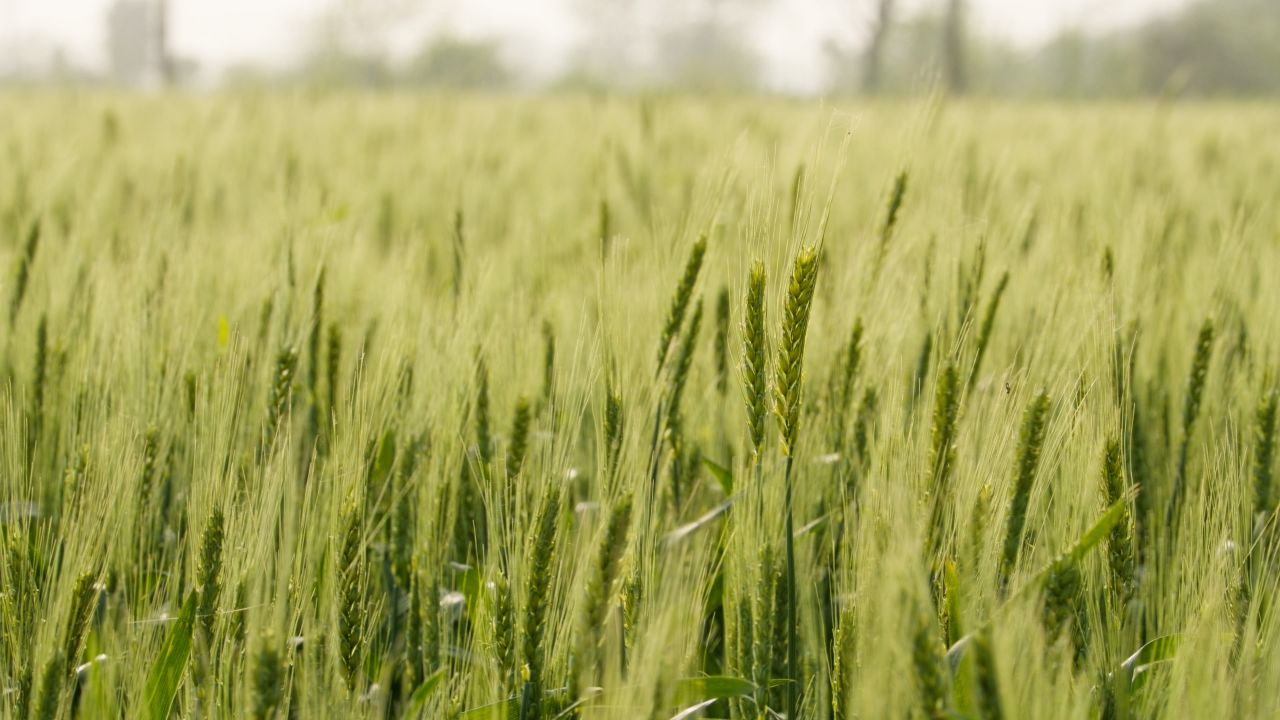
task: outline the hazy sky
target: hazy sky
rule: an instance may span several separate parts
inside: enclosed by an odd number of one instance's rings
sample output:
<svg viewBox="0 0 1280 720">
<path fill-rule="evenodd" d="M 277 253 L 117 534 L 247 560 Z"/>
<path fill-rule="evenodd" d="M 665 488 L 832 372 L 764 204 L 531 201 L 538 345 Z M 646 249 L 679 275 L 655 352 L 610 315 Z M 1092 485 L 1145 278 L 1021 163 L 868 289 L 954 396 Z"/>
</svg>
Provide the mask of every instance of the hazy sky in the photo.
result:
<svg viewBox="0 0 1280 720">
<path fill-rule="evenodd" d="M 213 72 L 239 61 L 254 61 L 285 65 L 305 46 L 309 22 L 334 0 L 171 0 L 172 43 L 175 54 L 196 60 L 204 70 Z M 543 70 L 553 70 L 581 32 L 572 10 L 574 0 L 422 0 L 421 5 L 429 10 L 421 28 L 444 27 L 461 34 L 495 36 L 507 42 L 515 55 Z M 754 31 L 773 85 L 801 89 L 821 83 L 824 37 L 843 32 L 853 36 L 863 31 L 875 0 L 774 0 L 768 3 Z M 77 63 L 100 67 L 104 65 L 104 15 L 112 0 L 0 0 L 0 53 L 12 57 L 28 49 L 60 46 Z M 1180 5 L 1186 0 L 970 0 L 975 27 L 1022 44 L 1036 43 L 1065 25 L 1094 29 L 1123 25 Z M 905 12 L 941 0 L 903 0 Z"/>
</svg>

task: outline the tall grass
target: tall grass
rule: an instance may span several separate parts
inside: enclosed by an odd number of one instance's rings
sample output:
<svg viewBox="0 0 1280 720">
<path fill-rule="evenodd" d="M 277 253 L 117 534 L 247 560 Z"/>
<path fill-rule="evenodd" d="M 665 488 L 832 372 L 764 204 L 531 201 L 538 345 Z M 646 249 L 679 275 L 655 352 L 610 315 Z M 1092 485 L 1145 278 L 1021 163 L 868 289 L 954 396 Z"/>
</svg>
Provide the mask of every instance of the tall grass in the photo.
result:
<svg viewBox="0 0 1280 720">
<path fill-rule="evenodd" d="M 1276 654 L 1276 327 L 1280 168 L 1276 110 L 1263 106 L 999 106 L 942 99 L 840 110 L 760 99 L 239 96 L 153 98 L 15 93 L 1 99 L 0 235 L 9 304 L 0 381 L 0 717 L 551 718 L 1273 717 L 1280 712 L 1280 654 Z"/>
</svg>

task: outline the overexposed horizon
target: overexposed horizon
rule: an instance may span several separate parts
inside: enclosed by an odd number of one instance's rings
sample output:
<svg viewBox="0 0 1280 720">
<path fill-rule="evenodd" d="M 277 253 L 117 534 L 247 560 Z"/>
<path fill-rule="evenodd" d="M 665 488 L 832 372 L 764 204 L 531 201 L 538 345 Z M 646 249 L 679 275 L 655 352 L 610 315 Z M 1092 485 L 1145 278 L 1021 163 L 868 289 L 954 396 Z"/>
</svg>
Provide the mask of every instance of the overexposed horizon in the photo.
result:
<svg viewBox="0 0 1280 720">
<path fill-rule="evenodd" d="M 561 70 L 586 30 L 574 9 L 581 0 L 373 0 L 396 8 L 396 18 L 388 22 L 379 35 L 390 56 L 402 56 L 426 37 L 439 33 L 496 40 L 529 77 L 548 78 Z M 169 0 L 171 53 L 195 62 L 203 79 L 210 79 L 237 65 L 254 64 L 272 68 L 286 68 L 304 54 L 321 14 L 340 0 Z M 876 0 L 753 0 L 757 7 L 750 32 L 762 58 L 765 85 L 783 91 L 808 92 L 820 88 L 827 77 L 825 47 L 829 41 L 855 47 L 863 37 Z M 106 70 L 105 16 L 113 0 L 0 0 L 0 66 L 15 67 L 58 51 L 72 64 L 98 71 Z M 972 29 L 1023 47 L 1041 43 L 1065 29 L 1104 31 L 1132 24 L 1182 6 L 1189 0 L 969 0 Z M 901 0 L 900 17 L 941 5 L 944 0 Z"/>
</svg>

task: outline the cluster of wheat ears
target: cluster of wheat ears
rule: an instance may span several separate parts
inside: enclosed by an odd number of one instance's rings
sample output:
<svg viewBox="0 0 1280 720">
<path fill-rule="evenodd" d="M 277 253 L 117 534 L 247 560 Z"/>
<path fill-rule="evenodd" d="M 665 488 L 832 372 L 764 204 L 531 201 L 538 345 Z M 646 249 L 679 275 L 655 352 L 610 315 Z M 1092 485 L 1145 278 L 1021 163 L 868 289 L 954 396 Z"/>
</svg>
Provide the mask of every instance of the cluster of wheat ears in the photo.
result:
<svg viewBox="0 0 1280 720">
<path fill-rule="evenodd" d="M 759 100 L 394 98 L 190 99 L 10 97 L 0 184 L 0 242 L 11 259 L 0 370 L 0 709 L 3 717 L 502 718 L 929 718 L 1274 716 L 1280 709 L 1276 464 L 1280 145 L 1257 134 L 1277 117 L 1259 108 L 987 108 L 930 101 L 842 113 Z"/>
</svg>

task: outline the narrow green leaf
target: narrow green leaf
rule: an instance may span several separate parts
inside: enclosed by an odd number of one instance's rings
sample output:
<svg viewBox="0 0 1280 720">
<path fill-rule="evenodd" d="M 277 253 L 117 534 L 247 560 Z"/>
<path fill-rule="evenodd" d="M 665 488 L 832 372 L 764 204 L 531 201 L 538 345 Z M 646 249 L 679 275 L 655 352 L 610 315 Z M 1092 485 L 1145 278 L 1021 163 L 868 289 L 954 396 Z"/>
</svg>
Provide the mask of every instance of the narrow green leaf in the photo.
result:
<svg viewBox="0 0 1280 720">
<path fill-rule="evenodd" d="M 757 690 L 757 686 L 749 680 L 731 676 L 707 676 L 703 677 L 681 679 L 677 685 L 676 694 L 677 701 L 681 704 L 697 702 L 705 700 L 717 700 L 750 695 Z"/>
<path fill-rule="evenodd" d="M 1129 499 L 1128 493 L 1110 506 L 1093 526 L 1083 534 L 1072 548 L 1040 570 L 1031 580 L 1020 588 L 1015 597 L 1042 587 L 1051 573 L 1065 563 L 1082 561 L 1092 549 L 1098 545 L 1124 517 L 1125 505 Z"/>
<path fill-rule="evenodd" d="M 1080 561 L 1096 546 L 1100 543 L 1123 518 L 1128 496 L 1121 498 L 1111 505 L 1099 520 L 1083 535 L 1076 544 L 1067 554 L 1071 558 L 1076 561 Z M 1047 573 L 1047 569 L 1042 574 Z"/>
<path fill-rule="evenodd" d="M 733 494 L 734 484 L 732 473 L 729 469 L 711 460 L 704 457 L 702 460 L 704 466 L 707 470 L 720 484 L 723 491 L 726 496 L 730 496 Z"/>
<path fill-rule="evenodd" d="M 1110 506 L 1093 526 L 1086 531 L 1072 548 L 1042 569 L 1031 581 L 1026 583 L 1001 607 L 1007 607 L 1013 599 L 1042 586 L 1046 578 L 1062 562 L 1079 562 L 1095 547 L 1099 544 L 1124 517 L 1125 504 L 1129 499 L 1129 492 Z M 974 629 L 971 633 L 960 638 L 947 650 L 946 657 L 949 667 L 953 673 L 957 670 L 972 639 L 974 633 L 983 631 L 994 619 L 989 617 L 981 626 Z M 1148 644 L 1161 642 L 1162 638 Z"/>
<path fill-rule="evenodd" d="M 1180 634 L 1171 634 L 1153 640 L 1145 644 L 1133 655 L 1122 663 L 1122 677 L 1128 679 L 1131 692 L 1138 692 L 1144 687 L 1151 676 L 1150 671 L 1161 665 L 1167 664 L 1173 661 L 1182 639 Z"/>
<path fill-rule="evenodd" d="M 571 717 L 578 717 L 580 713 L 580 708 L 595 698 L 603 694 L 603 689 L 598 687 L 586 688 L 584 695 L 562 710 L 561 712 L 554 716 L 553 720 L 560 720 Z"/>
<path fill-rule="evenodd" d="M 665 538 L 667 543 L 673 544 L 682 540 L 708 524 L 727 511 L 733 503 L 733 497 L 719 504 L 697 519 L 680 527 L 668 534 Z"/>
<path fill-rule="evenodd" d="M 394 463 L 396 451 L 396 439 L 394 430 L 388 429 L 380 441 L 371 474 L 375 486 L 380 486 L 389 476 Z"/>
<path fill-rule="evenodd" d="M 695 704 L 681 711 L 672 717 L 670 720 L 685 720 L 693 717 L 698 713 L 718 701 L 713 698 Z"/>
<path fill-rule="evenodd" d="M 427 677 L 421 685 L 411 695 L 409 704 L 403 717 L 407 719 L 416 718 L 423 708 L 425 704 L 442 681 L 444 677 L 444 668 L 440 668 Z"/>
<path fill-rule="evenodd" d="M 479 720 L 483 719 L 496 720 L 503 720 L 510 717 L 514 717 L 519 706 L 517 697 L 513 697 L 466 710 L 461 713 L 460 717 L 470 720 Z"/>
<path fill-rule="evenodd" d="M 945 656 L 949 669 L 953 674 L 957 672 L 967 650 L 973 641 L 974 635 L 971 633 L 965 635 L 955 642 L 947 651 Z"/>
<path fill-rule="evenodd" d="M 1171 634 L 1157 638 L 1146 643 L 1141 648 L 1122 663 L 1122 668 L 1131 674 L 1139 668 L 1156 663 L 1171 660 L 1175 656 L 1182 639 L 1181 634 Z"/>
<path fill-rule="evenodd" d="M 465 598 L 468 608 L 474 608 L 479 606 L 483 581 L 477 569 L 471 567 L 463 576 L 458 588 Z"/>
<path fill-rule="evenodd" d="M 144 695 L 144 715 L 151 720 L 166 720 L 185 671 L 191 645 L 197 599 L 196 591 L 191 591 L 185 601 L 179 616 L 166 637 L 159 656 L 153 665 L 147 679 Z"/>
</svg>

